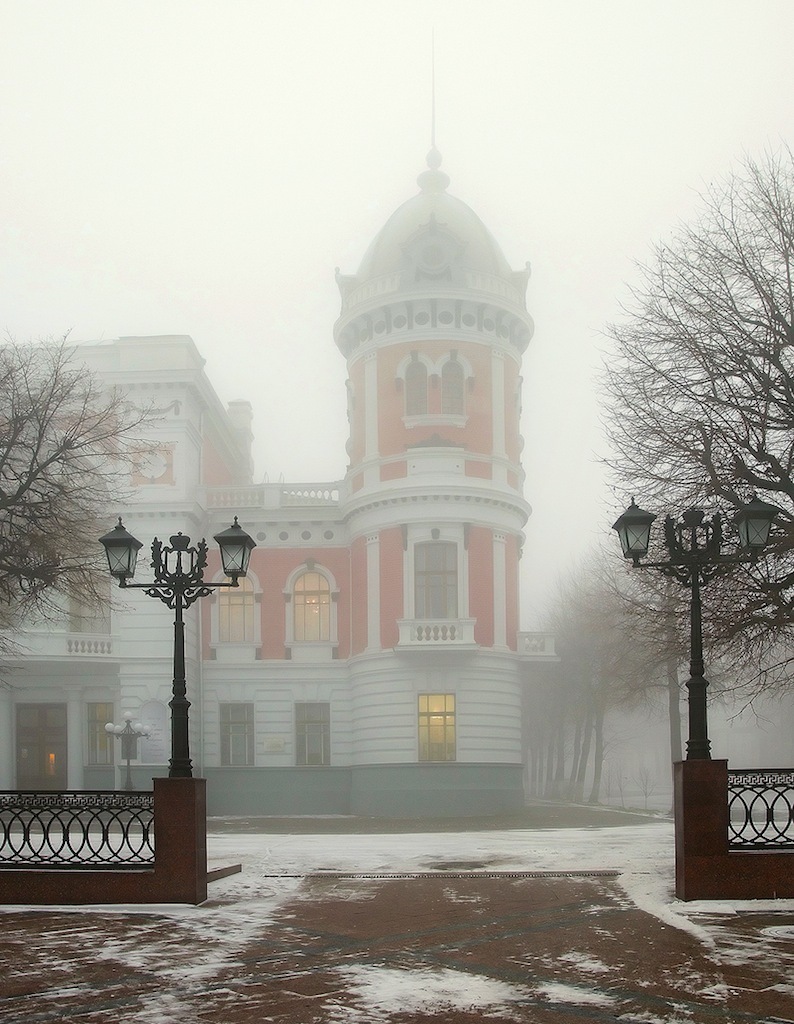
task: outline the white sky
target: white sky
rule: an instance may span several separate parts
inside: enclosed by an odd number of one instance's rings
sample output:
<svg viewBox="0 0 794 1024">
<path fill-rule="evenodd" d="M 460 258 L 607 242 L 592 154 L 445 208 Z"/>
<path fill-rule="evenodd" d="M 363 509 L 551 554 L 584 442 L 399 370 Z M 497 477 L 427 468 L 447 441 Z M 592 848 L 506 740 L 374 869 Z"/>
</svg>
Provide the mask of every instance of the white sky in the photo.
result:
<svg viewBox="0 0 794 1024">
<path fill-rule="evenodd" d="M 696 193 L 743 155 L 794 139 L 792 93 L 794 4 L 771 0 L 545 0 L 336 0 L 0 0 L 0 327 L 21 340 L 71 332 L 74 340 L 175 332 L 193 336 L 222 399 L 247 398 L 255 405 L 256 476 L 300 482 L 342 478 L 345 468 L 345 365 L 331 338 L 339 307 L 333 267 L 354 273 L 370 240 L 397 206 L 412 194 L 429 145 L 431 30 L 436 38 L 437 141 L 454 194 L 469 203 L 491 229 L 514 268 L 533 263 L 528 302 L 537 330 L 524 361 L 526 495 L 536 511 L 527 526 L 523 627 L 534 627 L 556 572 L 598 540 L 621 509 L 607 493 L 595 458 L 601 447 L 592 381 L 604 323 L 615 316 L 635 259 L 696 207 Z"/>
</svg>

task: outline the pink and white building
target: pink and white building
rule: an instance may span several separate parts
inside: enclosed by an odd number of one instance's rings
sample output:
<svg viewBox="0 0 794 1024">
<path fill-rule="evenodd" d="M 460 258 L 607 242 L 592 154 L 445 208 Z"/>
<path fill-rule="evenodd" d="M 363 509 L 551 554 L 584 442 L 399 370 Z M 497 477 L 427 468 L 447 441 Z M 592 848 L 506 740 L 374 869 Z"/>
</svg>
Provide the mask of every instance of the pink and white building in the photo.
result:
<svg viewBox="0 0 794 1024">
<path fill-rule="evenodd" d="M 521 362 L 534 328 L 525 303 L 528 269 L 512 270 L 478 215 L 447 191 L 449 180 L 432 150 L 417 193 L 396 210 L 373 240 L 355 274 L 338 276 L 342 310 L 333 332 L 347 371 L 349 465 L 344 480 L 322 483 L 252 483 L 251 406 L 241 401 L 224 408 L 204 372 L 202 359 L 190 337 L 125 338 L 78 348 L 84 362 L 139 403 L 157 407 L 157 452 L 135 471 L 135 503 L 113 510 L 144 543 L 182 531 L 197 540 L 228 526 L 234 514 L 256 541 L 248 577 L 241 589 L 217 591 L 188 612 L 188 695 L 191 702 L 191 752 L 196 773 L 207 777 L 211 812 L 237 814 L 345 813 L 391 815 L 481 813 L 516 808 L 523 803 L 527 674 L 533 662 L 554 659 L 552 638 L 519 632 L 519 561 L 529 506 L 524 498 L 520 432 Z M 172 633 L 168 610 L 140 593 L 115 591 L 107 614 L 65 608 L 63 628 L 27 632 L 28 653 L 13 670 L 14 683 L 0 700 L 0 788 L 110 788 L 117 782 L 117 752 L 103 725 L 128 710 L 151 729 L 133 769 L 138 787 L 167 770 Z M 221 579 L 217 558 L 209 567 Z"/>
</svg>

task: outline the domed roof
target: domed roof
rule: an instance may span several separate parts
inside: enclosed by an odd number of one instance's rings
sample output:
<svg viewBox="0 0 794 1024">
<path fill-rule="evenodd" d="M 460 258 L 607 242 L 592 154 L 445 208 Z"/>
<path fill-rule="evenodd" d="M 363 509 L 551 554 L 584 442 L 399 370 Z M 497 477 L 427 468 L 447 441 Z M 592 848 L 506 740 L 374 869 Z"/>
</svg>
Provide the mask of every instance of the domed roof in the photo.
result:
<svg viewBox="0 0 794 1024">
<path fill-rule="evenodd" d="M 400 271 L 405 267 L 408 244 L 428 234 L 441 234 L 456 242 L 458 251 L 456 261 L 461 269 L 476 271 L 512 278 L 512 272 L 498 244 L 482 222 L 469 206 L 446 192 L 450 179 L 440 168 L 441 156 L 434 147 L 427 156 L 428 167 L 416 178 L 421 191 L 401 205 L 392 215 L 374 239 L 364 256 L 356 276 L 359 282 Z"/>
</svg>

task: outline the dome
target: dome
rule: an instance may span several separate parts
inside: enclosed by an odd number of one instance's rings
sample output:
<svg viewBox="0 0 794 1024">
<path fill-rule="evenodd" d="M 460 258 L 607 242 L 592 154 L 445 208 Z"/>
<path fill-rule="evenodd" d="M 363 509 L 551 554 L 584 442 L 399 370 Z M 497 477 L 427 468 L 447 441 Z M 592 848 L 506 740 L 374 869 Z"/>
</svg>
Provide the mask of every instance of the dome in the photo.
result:
<svg viewBox="0 0 794 1024">
<path fill-rule="evenodd" d="M 401 205 L 391 216 L 372 242 L 364 256 L 356 276 L 359 282 L 405 270 L 410 248 L 422 243 L 424 258 L 432 265 L 433 261 L 446 262 L 443 255 L 454 248 L 454 261 L 460 269 L 511 278 L 513 273 L 498 244 L 482 222 L 469 206 L 446 191 L 450 179 L 440 168 L 441 156 L 434 148 L 427 156 L 428 167 L 417 178 L 421 191 Z M 434 235 L 443 245 L 428 245 L 430 235 Z"/>
</svg>

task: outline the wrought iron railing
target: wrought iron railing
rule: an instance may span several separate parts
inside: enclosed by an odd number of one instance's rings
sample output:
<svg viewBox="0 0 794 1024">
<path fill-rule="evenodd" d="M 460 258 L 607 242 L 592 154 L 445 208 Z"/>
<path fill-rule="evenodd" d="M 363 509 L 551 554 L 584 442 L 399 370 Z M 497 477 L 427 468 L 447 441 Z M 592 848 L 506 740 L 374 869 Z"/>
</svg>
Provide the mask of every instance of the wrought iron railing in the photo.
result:
<svg viewBox="0 0 794 1024">
<path fill-rule="evenodd" d="M 154 801 L 153 792 L 131 793 L 107 791 L 34 792 L 28 791 L 0 792 L 0 868 L 39 868 L 46 867 L 136 869 L 153 866 L 154 860 L 153 827 Z"/>
<path fill-rule="evenodd" d="M 794 849 L 794 770 L 772 769 L 732 770 L 728 771 L 729 845 L 731 849 L 765 848 Z"/>
</svg>

